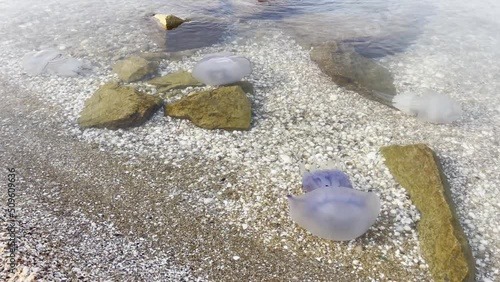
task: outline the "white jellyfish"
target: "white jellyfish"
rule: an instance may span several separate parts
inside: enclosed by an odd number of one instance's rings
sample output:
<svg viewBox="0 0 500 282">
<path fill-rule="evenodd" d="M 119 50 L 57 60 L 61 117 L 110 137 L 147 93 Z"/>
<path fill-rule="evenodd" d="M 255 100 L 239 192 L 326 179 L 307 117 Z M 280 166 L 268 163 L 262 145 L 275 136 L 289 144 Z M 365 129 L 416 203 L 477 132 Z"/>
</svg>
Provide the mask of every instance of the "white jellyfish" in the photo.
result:
<svg viewBox="0 0 500 282">
<path fill-rule="evenodd" d="M 392 101 L 394 107 L 407 114 L 416 116 L 418 119 L 433 123 L 450 123 L 460 118 L 463 113 L 460 105 L 456 101 L 445 95 L 437 93 L 431 90 L 426 90 L 421 96 L 413 93 L 406 93 L 395 96 Z"/>
<path fill-rule="evenodd" d="M 50 49 L 26 53 L 21 62 L 26 73 L 32 76 L 38 75 L 44 72 L 52 73 L 63 76 L 76 76 L 81 71 L 84 66 L 81 61 L 73 58 L 65 58 L 60 52 Z"/>
<path fill-rule="evenodd" d="M 290 212 L 290 215 L 293 221 L 316 236 L 331 240 L 342 241 L 355 239 L 365 233 L 375 222 L 380 212 L 380 200 L 377 194 L 370 192 L 366 192 L 353 189 L 352 184 L 347 174 L 338 169 L 330 168 L 335 164 L 328 162 L 329 163 L 319 164 L 318 168 L 310 170 L 305 170 L 305 166 L 301 165 L 301 171 L 303 175 L 302 180 L 303 189 L 306 193 L 300 196 L 287 195 Z"/>
<path fill-rule="evenodd" d="M 192 72 L 193 77 L 199 81 L 208 85 L 224 85 L 240 81 L 245 76 L 249 75 L 252 71 L 252 64 L 248 59 L 242 56 L 234 55 L 228 52 L 222 52 L 218 53 L 210 54 L 204 57 L 197 63 Z"/>
<path fill-rule="evenodd" d="M 313 234 L 322 238 L 339 241 L 352 240 L 362 235 L 374 224 L 380 212 L 380 198 L 374 193 L 361 191 L 346 187 L 323 187 L 311 191 L 300 196 L 295 196 L 289 195 L 288 200 L 290 211 L 290 215 L 293 221 Z"/>
</svg>

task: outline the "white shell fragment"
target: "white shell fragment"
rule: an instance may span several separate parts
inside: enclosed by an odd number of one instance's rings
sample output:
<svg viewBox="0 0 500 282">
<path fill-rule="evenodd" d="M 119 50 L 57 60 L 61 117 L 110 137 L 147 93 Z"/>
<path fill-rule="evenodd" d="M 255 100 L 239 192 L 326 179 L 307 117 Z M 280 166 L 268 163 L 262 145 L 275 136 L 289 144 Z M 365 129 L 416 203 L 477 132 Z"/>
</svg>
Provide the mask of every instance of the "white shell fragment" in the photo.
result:
<svg viewBox="0 0 500 282">
<path fill-rule="evenodd" d="M 448 96 L 434 92 L 434 91 L 429 90 L 420 96 L 413 93 L 406 93 L 398 95 L 393 98 L 393 106 L 403 112 L 410 115 L 416 115 L 418 119 L 433 123 L 450 123 L 460 118 L 463 112 L 459 104 Z"/>
<path fill-rule="evenodd" d="M 252 71 L 252 66 L 250 61 L 245 57 L 234 55 L 228 52 L 222 52 L 207 55 L 204 57 L 197 63 L 192 72 L 193 77 L 199 81 L 208 85 L 224 85 L 240 81 L 245 76 L 249 75 Z"/>
<path fill-rule="evenodd" d="M 31 76 L 35 76 L 40 74 L 44 72 L 51 73 L 63 76 L 75 76 L 79 74 L 83 67 L 83 63 L 79 60 L 72 58 L 64 58 L 61 53 L 55 50 L 47 49 L 49 50 L 44 50 L 26 53 L 22 60 L 23 67 L 25 72 Z"/>
<path fill-rule="evenodd" d="M 288 201 L 292 220 L 316 236 L 326 239 L 341 241 L 352 240 L 364 234 L 375 222 L 380 212 L 380 199 L 375 193 L 369 192 L 365 192 L 345 187 L 340 187 L 332 188 L 326 187 L 316 189 L 300 196 L 288 196 Z"/>
</svg>

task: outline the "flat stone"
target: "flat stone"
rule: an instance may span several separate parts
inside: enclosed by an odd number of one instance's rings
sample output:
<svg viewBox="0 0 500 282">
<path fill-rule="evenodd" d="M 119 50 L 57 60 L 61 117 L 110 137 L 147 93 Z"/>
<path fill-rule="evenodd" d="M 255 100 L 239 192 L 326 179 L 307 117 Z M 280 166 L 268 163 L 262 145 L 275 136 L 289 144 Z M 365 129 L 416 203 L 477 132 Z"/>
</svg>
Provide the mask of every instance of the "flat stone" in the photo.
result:
<svg viewBox="0 0 500 282">
<path fill-rule="evenodd" d="M 84 107 L 80 114 L 78 121 L 79 125 L 84 128 L 92 127 L 113 129 L 124 128 L 141 125 L 161 106 L 161 99 L 151 95 L 141 93 L 132 87 L 120 86 L 115 83 L 107 83 L 99 88 L 92 96 L 85 101 Z"/>
<path fill-rule="evenodd" d="M 362 56 L 355 51 L 353 47 L 342 43 L 332 42 L 316 45 L 310 52 L 310 57 L 319 67 L 324 73 L 331 77 L 334 82 L 340 86 L 353 91 L 357 92 L 367 98 L 392 107 L 392 98 L 396 95 L 396 91 L 392 74 L 384 67 L 372 60 Z"/>
<path fill-rule="evenodd" d="M 209 129 L 246 130 L 250 129 L 251 115 L 251 105 L 250 101 L 240 86 L 232 86 L 228 87 L 221 87 L 214 90 L 202 91 L 188 96 L 178 101 L 165 106 L 165 115 L 177 118 L 186 118 L 192 121 L 196 125 L 200 127 Z"/>
<path fill-rule="evenodd" d="M 132 56 L 120 61 L 113 65 L 113 70 L 123 82 L 131 82 L 140 80 L 147 76 L 157 72 L 158 70 L 158 63 L 149 61 L 139 56 Z"/>
<path fill-rule="evenodd" d="M 444 174 L 438 158 L 430 148 L 424 144 L 401 146 L 394 145 L 380 148 L 385 159 L 385 163 L 394 177 L 409 193 L 413 202 L 421 213 L 421 219 L 417 226 L 423 253 L 430 267 L 430 271 L 435 281 L 475 281 L 475 261 L 466 237 L 459 223 L 448 182 Z"/>
<path fill-rule="evenodd" d="M 158 77 L 148 81 L 148 83 L 156 86 L 158 93 L 166 92 L 175 89 L 182 89 L 187 87 L 191 87 L 204 86 L 204 84 L 198 81 L 192 77 L 191 73 L 182 70 L 160 77 Z"/>
</svg>

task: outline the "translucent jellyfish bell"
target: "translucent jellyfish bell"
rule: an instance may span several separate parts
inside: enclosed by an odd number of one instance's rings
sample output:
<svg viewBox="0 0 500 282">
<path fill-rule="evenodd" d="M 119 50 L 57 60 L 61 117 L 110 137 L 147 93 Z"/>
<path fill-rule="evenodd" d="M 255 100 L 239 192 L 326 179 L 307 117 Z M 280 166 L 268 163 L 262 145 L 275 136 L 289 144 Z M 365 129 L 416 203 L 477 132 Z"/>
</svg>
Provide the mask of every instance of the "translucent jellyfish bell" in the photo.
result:
<svg viewBox="0 0 500 282">
<path fill-rule="evenodd" d="M 25 55 L 22 60 L 23 67 L 27 74 L 34 76 L 38 75 L 44 72 L 52 73 L 63 76 L 76 76 L 82 71 L 83 67 L 83 63 L 79 60 L 72 58 L 67 58 L 63 57 L 61 53 L 55 50 L 49 49 L 34 52 L 30 52 Z"/>
<path fill-rule="evenodd" d="M 60 58 L 63 55 L 57 51 L 48 49 L 50 50 L 45 50 L 30 52 L 24 55 L 22 61 L 23 67 L 26 73 L 33 76 L 38 75 L 44 71 L 50 61 Z"/>
<path fill-rule="evenodd" d="M 322 238 L 339 241 L 352 240 L 364 234 L 375 222 L 380 212 L 380 199 L 375 193 L 359 191 L 351 188 L 341 187 L 334 188 L 320 188 L 299 196 L 288 196 L 288 200 L 290 211 L 290 215 L 293 221 L 313 234 Z"/>
<path fill-rule="evenodd" d="M 353 188 L 352 184 L 349 178 L 349 176 L 342 171 L 335 168 L 340 166 L 333 162 L 326 162 L 322 163 L 314 163 L 312 168 L 308 171 L 302 163 L 300 166 L 302 177 L 302 185 L 305 192 L 309 192 L 314 190 L 318 188 L 328 187 L 332 188 L 339 187 Z"/>
<path fill-rule="evenodd" d="M 392 101 L 394 107 L 407 114 L 412 115 L 416 115 L 418 119 L 429 122 L 436 123 L 450 123 L 460 118 L 463 114 L 460 104 L 451 98 L 445 95 L 437 93 L 431 90 L 425 90 L 423 94 L 419 96 L 419 95 L 412 93 L 405 93 L 395 96 Z"/>
<path fill-rule="evenodd" d="M 375 222 L 380 212 L 380 200 L 377 194 L 370 192 L 366 192 L 353 189 L 352 184 L 347 174 L 338 169 L 334 169 L 337 165 L 330 162 L 320 164 L 314 164 L 312 170 L 306 170 L 304 165 L 301 165 L 302 180 L 303 188 L 306 193 L 300 196 L 296 196 L 288 195 L 288 202 L 290 210 L 290 215 L 293 221 L 310 232 L 314 235 L 327 239 L 339 241 L 350 240 L 357 238 L 366 232 Z"/>
<path fill-rule="evenodd" d="M 250 61 L 245 57 L 234 55 L 228 52 L 221 52 L 207 55 L 197 63 L 192 72 L 193 77 L 199 81 L 208 85 L 224 85 L 240 81 L 245 76 L 249 75 L 252 71 L 252 66 Z"/>
</svg>

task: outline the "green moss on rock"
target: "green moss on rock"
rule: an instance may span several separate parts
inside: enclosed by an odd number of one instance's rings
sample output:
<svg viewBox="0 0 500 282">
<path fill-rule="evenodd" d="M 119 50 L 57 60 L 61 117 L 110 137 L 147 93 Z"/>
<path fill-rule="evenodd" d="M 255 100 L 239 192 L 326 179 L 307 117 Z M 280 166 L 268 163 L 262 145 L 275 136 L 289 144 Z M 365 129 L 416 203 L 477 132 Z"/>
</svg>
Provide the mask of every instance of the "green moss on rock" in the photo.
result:
<svg viewBox="0 0 500 282">
<path fill-rule="evenodd" d="M 115 83 L 107 83 L 99 88 L 91 97 L 87 99 L 81 112 L 78 121 L 79 125 L 84 128 L 93 127 L 115 129 L 141 125 L 161 106 L 161 99 L 154 96 L 141 93 L 131 87 L 121 86 Z"/>
<path fill-rule="evenodd" d="M 185 88 L 190 87 L 204 86 L 204 84 L 196 80 L 189 72 L 181 70 L 161 77 L 158 77 L 148 81 L 148 83 L 157 86 L 157 92 L 160 93 L 166 92 L 175 89 L 181 89 Z"/>
<path fill-rule="evenodd" d="M 443 173 L 439 160 L 432 150 L 424 144 L 401 146 L 394 145 L 380 148 L 385 158 L 385 162 L 394 177 L 409 193 L 412 200 L 421 213 L 422 218 L 417 226 L 423 253 L 430 266 L 430 271 L 435 281 L 475 281 L 475 263 L 465 235 L 459 223 L 455 210 L 448 183 Z"/>
<path fill-rule="evenodd" d="M 140 80 L 149 75 L 156 73 L 158 70 L 158 63 L 149 61 L 139 56 L 132 56 L 120 61 L 119 61 L 112 67 L 113 71 L 117 74 L 120 79 L 125 82 L 131 82 Z"/>
<path fill-rule="evenodd" d="M 182 99 L 174 103 L 165 105 L 165 115 L 177 118 L 186 118 L 190 120 L 196 125 L 203 128 L 212 129 L 219 128 L 229 130 L 249 130 L 251 121 L 251 105 L 250 101 L 243 91 L 240 86 L 233 86 L 229 87 L 221 87 L 214 90 L 197 92 Z"/>
</svg>

